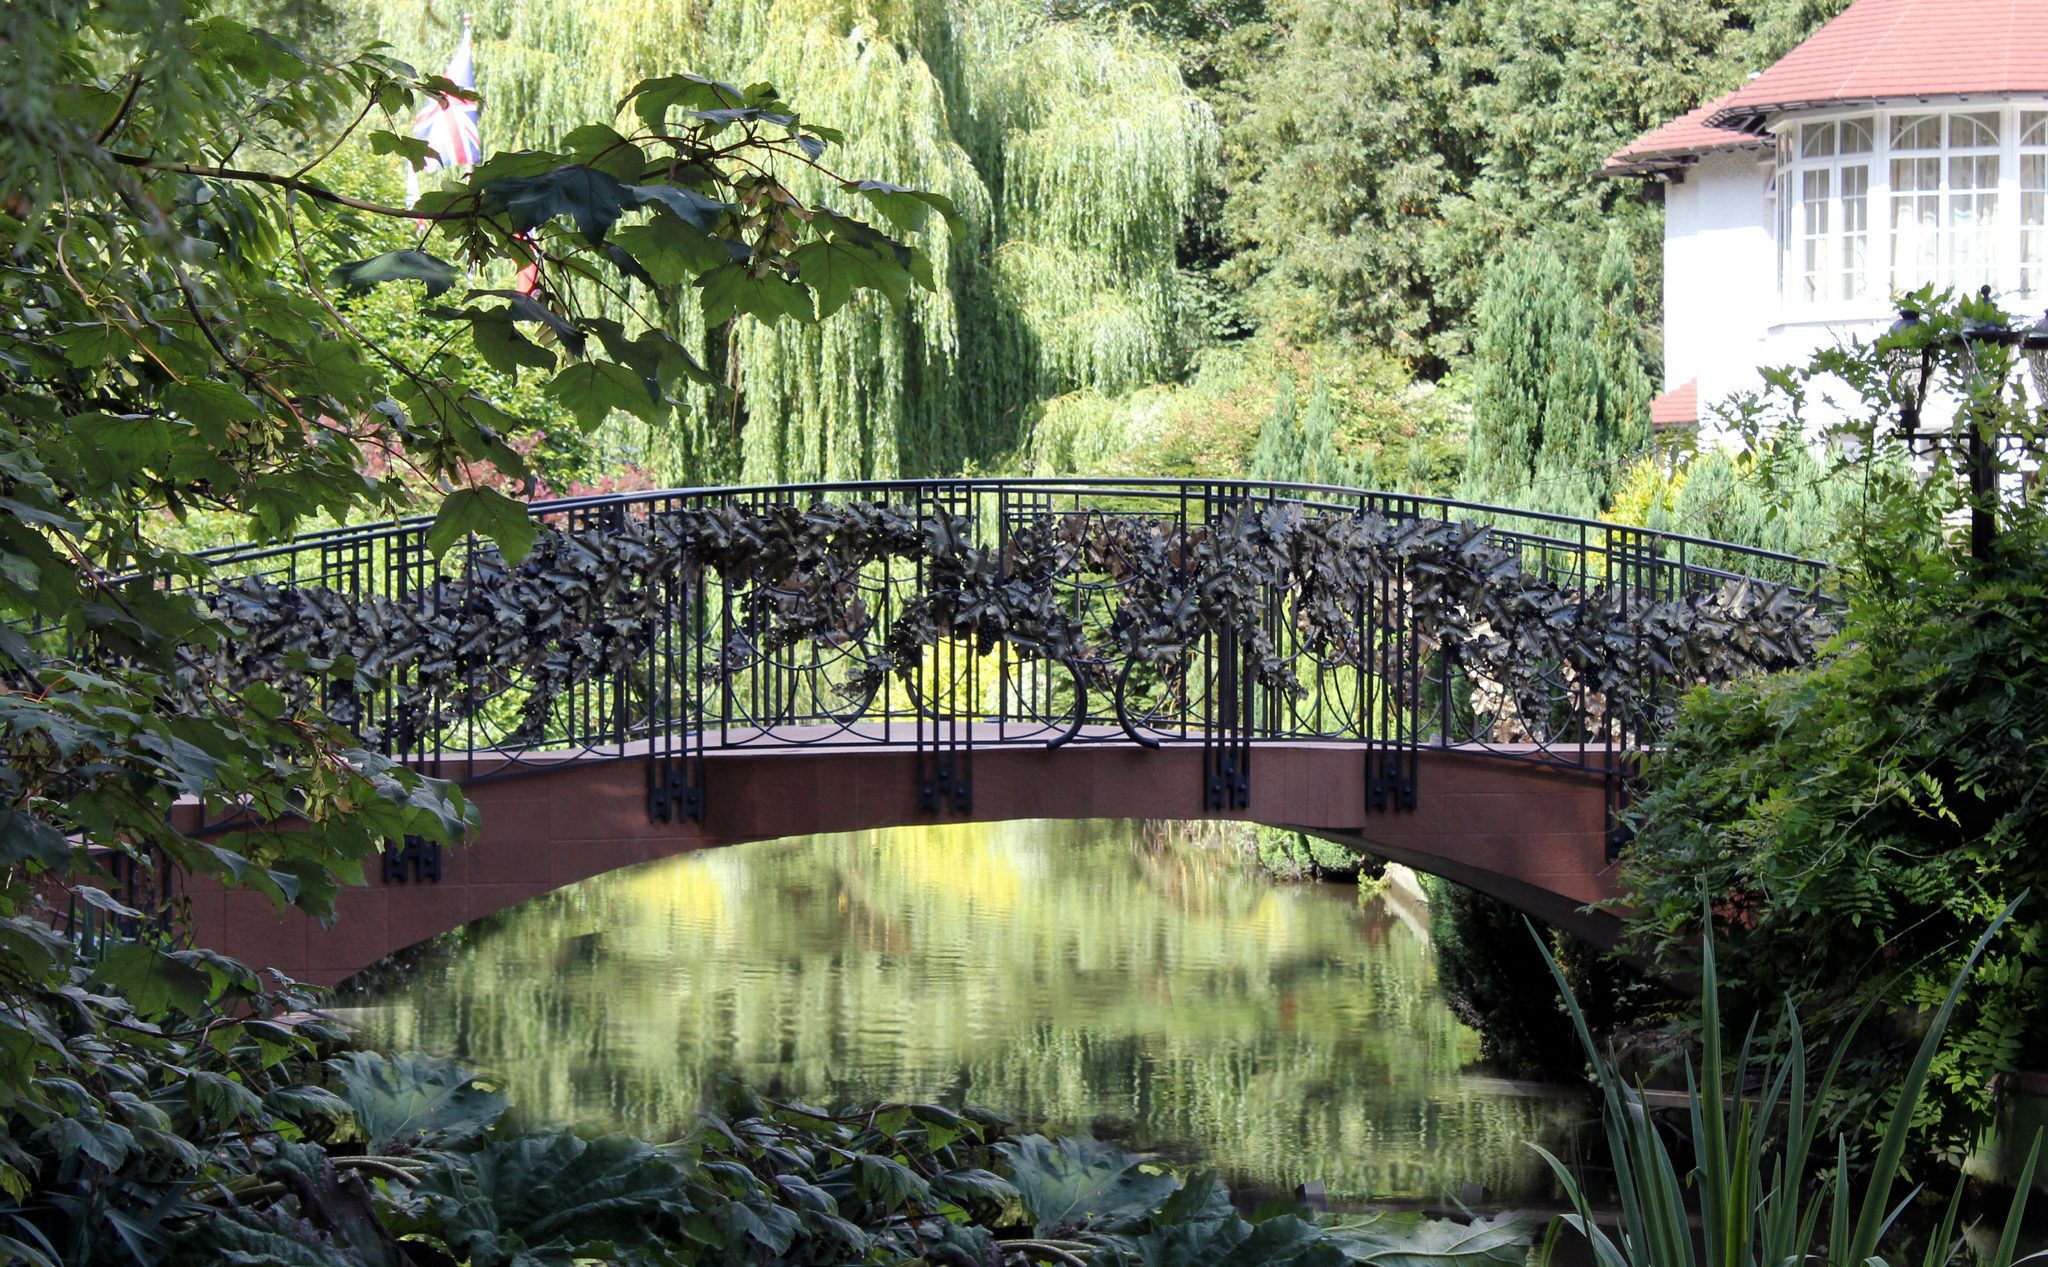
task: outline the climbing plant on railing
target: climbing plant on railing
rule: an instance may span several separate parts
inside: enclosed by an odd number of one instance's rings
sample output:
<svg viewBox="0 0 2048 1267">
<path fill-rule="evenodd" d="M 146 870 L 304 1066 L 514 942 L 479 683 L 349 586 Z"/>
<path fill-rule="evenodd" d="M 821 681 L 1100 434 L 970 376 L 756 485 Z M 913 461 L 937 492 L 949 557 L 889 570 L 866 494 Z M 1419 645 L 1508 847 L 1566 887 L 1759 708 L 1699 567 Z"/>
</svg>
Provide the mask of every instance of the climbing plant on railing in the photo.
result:
<svg viewBox="0 0 2048 1267">
<path fill-rule="evenodd" d="M 849 689 L 870 693 L 891 675 L 906 676 L 941 640 L 1067 666 L 1088 686 L 1106 686 L 1136 665 L 1171 671 L 1220 639 L 1235 645 L 1256 685 L 1288 696 L 1304 693 L 1301 656 L 1363 674 L 1393 675 L 1390 654 L 1419 661 L 1454 654 L 1463 671 L 1511 701 L 1532 699 L 1562 682 L 1584 695 L 1582 724 L 1609 722 L 1637 738 L 1663 720 L 1673 689 L 1808 662 L 1831 626 L 1814 591 L 1720 574 L 1681 573 L 1688 583 L 1644 588 L 1557 570 L 1570 545 L 1507 538 L 1477 524 L 1325 508 L 1265 498 L 1229 502 L 1200 520 L 1128 511 L 1070 510 L 1010 514 L 1000 534 L 980 534 L 971 515 L 869 500 L 769 504 L 620 503 L 609 523 L 541 528 L 531 552 L 515 565 L 479 544 L 461 567 L 407 593 L 362 595 L 253 577 L 220 582 L 211 602 L 234 634 L 208 652 L 233 679 L 314 691 L 294 665 L 326 666 L 356 694 L 400 682 L 418 702 L 411 739 L 510 702 L 522 712 L 521 734 L 538 739 L 562 694 L 589 682 L 616 678 L 626 690 L 663 631 L 683 621 L 707 585 L 737 596 L 742 629 L 698 634 L 726 640 L 704 657 L 710 674 L 731 673 L 745 650 L 778 652 L 806 642 L 855 651 Z M 1097 607 L 1073 601 L 1081 587 L 1109 595 Z M 1397 620 L 1409 626 L 1396 654 L 1388 637 Z"/>
</svg>

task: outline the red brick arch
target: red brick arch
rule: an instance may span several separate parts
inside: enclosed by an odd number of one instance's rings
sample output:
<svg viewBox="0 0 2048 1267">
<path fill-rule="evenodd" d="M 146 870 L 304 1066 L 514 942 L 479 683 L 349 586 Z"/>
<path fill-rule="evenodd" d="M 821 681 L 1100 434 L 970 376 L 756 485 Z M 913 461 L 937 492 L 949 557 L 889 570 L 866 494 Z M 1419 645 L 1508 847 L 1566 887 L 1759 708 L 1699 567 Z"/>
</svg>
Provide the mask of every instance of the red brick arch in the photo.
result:
<svg viewBox="0 0 2048 1267">
<path fill-rule="evenodd" d="M 472 782 L 466 791 L 483 816 L 477 838 L 444 856 L 440 879 L 393 882 L 375 874 L 367 887 L 343 891 L 335 919 L 325 927 L 295 912 L 279 917 L 263 895 L 196 887 L 188 894 L 195 942 L 312 984 L 336 983 L 396 951 L 532 898 L 619 868 L 707 848 L 794 836 L 951 821 L 1231 818 L 1283 825 L 1343 842 L 1470 886 L 1605 945 L 1618 931 L 1615 917 L 1581 908 L 1614 896 L 1613 869 L 1606 856 L 1607 790 L 1603 774 L 1456 748 L 1422 750 L 1417 808 L 1401 812 L 1364 810 L 1364 756 L 1355 745 L 1277 741 L 1256 746 L 1249 811 L 1219 814 L 1202 809 L 1203 752 L 1197 745 L 1147 749 L 1119 743 L 976 749 L 973 758 L 973 809 L 964 813 L 920 808 L 914 782 L 916 753 L 903 747 L 717 750 L 707 755 L 703 822 L 650 822 L 644 762 L 590 757 L 558 757 L 516 777 Z"/>
</svg>

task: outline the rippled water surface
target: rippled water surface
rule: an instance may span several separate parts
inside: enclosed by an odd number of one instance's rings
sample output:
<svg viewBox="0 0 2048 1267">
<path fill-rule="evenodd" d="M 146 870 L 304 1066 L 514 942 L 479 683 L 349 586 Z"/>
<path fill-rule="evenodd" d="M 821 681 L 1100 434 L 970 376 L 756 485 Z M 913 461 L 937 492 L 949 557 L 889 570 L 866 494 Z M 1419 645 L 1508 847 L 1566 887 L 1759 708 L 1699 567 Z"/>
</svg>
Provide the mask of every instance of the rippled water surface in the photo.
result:
<svg viewBox="0 0 2048 1267">
<path fill-rule="evenodd" d="M 523 906 L 458 935 L 411 983 L 374 998 L 357 1016 L 374 1041 L 456 1055 L 502 1082 L 526 1118 L 670 1134 L 687 1122 L 709 1080 L 725 1072 L 814 1101 L 920 1097 L 985 1104 L 1051 1130 L 1086 1131 L 1220 1169 L 1236 1183 L 1276 1189 L 1319 1178 L 1340 1199 L 1438 1198 L 1474 1181 L 1507 1198 L 1542 1184 L 1525 1141 L 1554 1134 L 1565 1109 L 1472 1076 L 1478 1041 L 1444 1006 L 1417 910 L 1398 892 L 1360 904 L 1348 886 L 1280 885 L 1248 873 L 1216 849 L 1174 842 L 1136 824 L 1041 822 L 893 830 L 742 846 L 616 872 Z"/>
</svg>

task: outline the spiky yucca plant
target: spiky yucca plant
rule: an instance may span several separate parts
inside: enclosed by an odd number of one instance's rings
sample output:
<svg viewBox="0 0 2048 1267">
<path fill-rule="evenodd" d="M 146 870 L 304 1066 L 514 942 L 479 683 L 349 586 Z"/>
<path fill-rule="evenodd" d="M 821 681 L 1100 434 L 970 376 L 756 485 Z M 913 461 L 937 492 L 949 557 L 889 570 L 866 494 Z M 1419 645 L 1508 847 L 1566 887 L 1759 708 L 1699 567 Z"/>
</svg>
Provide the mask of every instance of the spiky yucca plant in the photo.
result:
<svg viewBox="0 0 2048 1267">
<path fill-rule="evenodd" d="M 1603 1095 L 1603 1120 L 1621 1206 L 1611 1234 L 1595 1217 L 1582 1183 L 1560 1159 L 1538 1146 L 1576 1210 L 1555 1222 L 1541 1257 L 1546 1262 L 1562 1227 L 1586 1236 L 1599 1267 L 1890 1267 L 1882 1252 L 1887 1235 L 1920 1190 L 1917 1186 L 1893 1201 L 1911 1123 L 1954 1008 L 1985 948 L 2027 895 L 2022 894 L 1983 932 L 1936 1014 L 1899 1091 L 1870 1169 L 1852 1170 L 1848 1136 L 1835 1136 L 1831 1171 L 1810 1183 L 1828 1094 L 1854 1033 L 1845 1036 L 1818 1082 L 1809 1086 L 1807 1052 L 1796 1014 L 1787 1015 L 1792 1039 L 1782 1058 L 1753 1059 L 1754 1021 L 1731 1071 L 1724 1058 L 1712 934 L 1702 944 L 1703 1047 L 1697 1072 L 1686 1058 L 1693 1165 L 1683 1172 L 1652 1122 L 1639 1090 L 1592 1037 L 1583 1013 L 1547 947 L 1537 940 L 1561 989 Z M 2017 1239 L 2042 1144 L 2037 1135 L 2023 1169 L 1990 1267 L 2048 1260 L 2048 1251 L 2016 1259 Z M 1945 1267 L 1963 1253 L 1957 1225 L 1962 1193 L 1961 1179 L 1920 1259 L 1920 1267 Z M 1689 1218 L 1696 1203 L 1701 1226 L 1697 1240 Z M 1763 1088 L 1754 1098 L 1739 1091 L 1750 1085 Z"/>
</svg>

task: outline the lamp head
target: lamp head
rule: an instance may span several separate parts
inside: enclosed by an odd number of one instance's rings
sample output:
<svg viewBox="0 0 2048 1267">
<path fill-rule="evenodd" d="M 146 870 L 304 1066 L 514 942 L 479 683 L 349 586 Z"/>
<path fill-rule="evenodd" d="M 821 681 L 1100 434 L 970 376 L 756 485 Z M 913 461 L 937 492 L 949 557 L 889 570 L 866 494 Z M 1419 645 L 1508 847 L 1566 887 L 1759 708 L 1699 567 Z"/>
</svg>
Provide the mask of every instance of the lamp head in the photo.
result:
<svg viewBox="0 0 2048 1267">
<path fill-rule="evenodd" d="M 2023 331 L 2020 345 L 2029 369 L 2036 405 L 2048 409 L 2048 314 L 2044 314 L 2042 318 Z"/>
<path fill-rule="evenodd" d="M 1899 315 L 1881 341 L 1882 355 L 1894 397 L 1900 402 L 1900 423 L 1903 434 L 1910 439 L 1918 433 L 1922 405 L 1932 371 L 1932 349 L 1921 344 L 1914 336 L 1925 324 L 1919 310 L 1909 306 L 1900 308 Z"/>
</svg>

